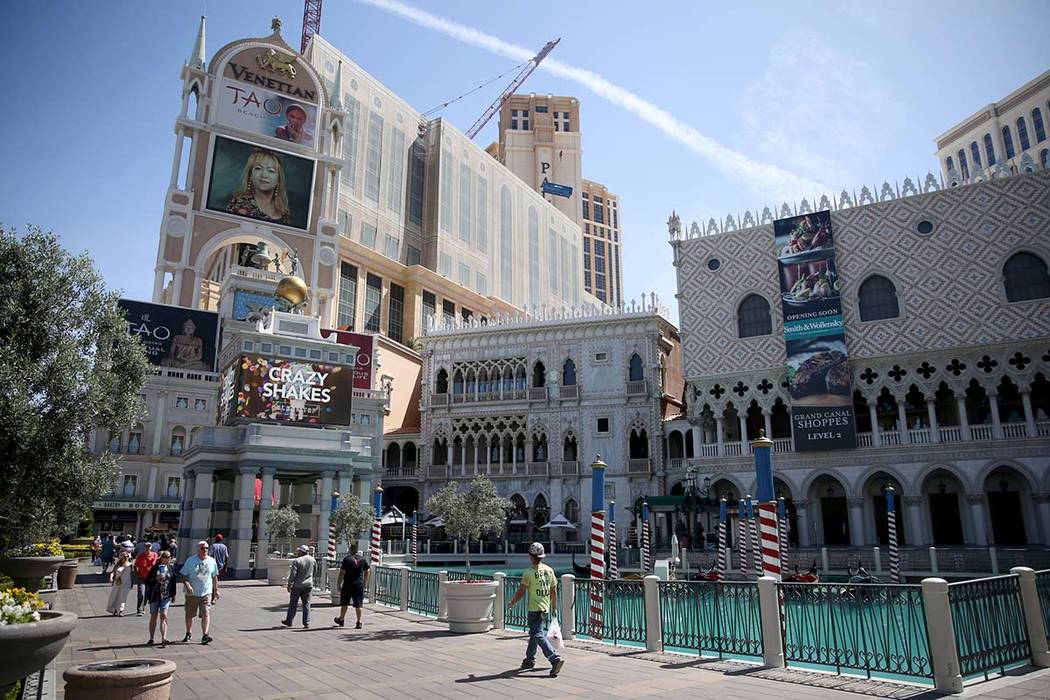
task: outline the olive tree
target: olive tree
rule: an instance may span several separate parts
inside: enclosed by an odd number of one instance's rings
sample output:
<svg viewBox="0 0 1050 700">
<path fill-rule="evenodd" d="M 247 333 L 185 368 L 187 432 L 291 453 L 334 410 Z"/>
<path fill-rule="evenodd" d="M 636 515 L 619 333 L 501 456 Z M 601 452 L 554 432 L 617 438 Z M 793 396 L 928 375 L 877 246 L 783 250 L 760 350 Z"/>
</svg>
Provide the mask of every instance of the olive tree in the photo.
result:
<svg viewBox="0 0 1050 700">
<path fill-rule="evenodd" d="M 339 505 L 331 515 L 331 522 L 334 526 L 337 546 L 339 542 L 351 543 L 359 539 L 361 533 L 367 530 L 375 518 L 375 513 L 370 505 L 359 500 L 354 494 L 350 493 L 340 498 Z"/>
<path fill-rule="evenodd" d="M 285 541 L 285 549 L 289 549 L 291 539 L 299 528 L 300 517 L 290 504 L 270 510 L 266 517 L 266 523 L 270 536 L 271 541 Z"/>
<path fill-rule="evenodd" d="M 30 225 L 23 234 L 0 226 L 0 386 L 0 484 L 0 549 L 71 532 L 95 501 L 111 490 L 117 470 L 117 455 L 90 451 L 88 440 L 93 430 L 122 431 L 133 425 L 144 413 L 139 394 L 148 372 L 148 361 L 138 339 L 129 335 L 123 312 L 118 308 L 118 293 L 107 290 L 103 279 L 86 253 L 75 255 L 64 249 L 55 235 Z"/>
<path fill-rule="evenodd" d="M 469 558 L 469 541 L 480 538 L 483 533 L 502 530 L 506 523 L 507 513 L 513 508 L 510 500 L 499 496 L 492 482 L 483 476 L 478 476 L 472 482 L 468 490 L 464 492 L 459 491 L 454 483 L 450 482 L 427 500 L 427 507 L 430 512 L 442 518 L 446 532 L 452 539 L 464 542 L 465 563 L 468 576 L 470 571 Z"/>
</svg>

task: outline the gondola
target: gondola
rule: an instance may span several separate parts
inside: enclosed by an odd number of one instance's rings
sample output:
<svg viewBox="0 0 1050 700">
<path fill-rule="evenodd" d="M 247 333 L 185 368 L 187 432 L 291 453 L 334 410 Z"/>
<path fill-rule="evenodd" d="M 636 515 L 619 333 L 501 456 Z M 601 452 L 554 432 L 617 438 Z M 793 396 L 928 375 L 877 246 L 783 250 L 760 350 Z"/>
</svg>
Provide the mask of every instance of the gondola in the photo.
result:
<svg viewBox="0 0 1050 700">
<path fill-rule="evenodd" d="M 848 581 L 852 584 L 870 584 L 879 583 L 879 578 L 868 573 L 858 560 L 856 571 L 847 564 L 847 572 L 849 577 Z"/>
<path fill-rule="evenodd" d="M 701 569 L 689 576 L 687 580 L 698 581 L 718 581 L 722 579 L 717 569 L 717 562 L 713 560 L 711 566 L 707 571 Z"/>
<path fill-rule="evenodd" d="M 810 569 L 806 572 L 802 572 L 796 567 L 793 573 L 784 576 L 782 581 L 790 583 L 819 583 L 819 575 L 816 560 L 814 560 L 811 565 Z"/>
</svg>

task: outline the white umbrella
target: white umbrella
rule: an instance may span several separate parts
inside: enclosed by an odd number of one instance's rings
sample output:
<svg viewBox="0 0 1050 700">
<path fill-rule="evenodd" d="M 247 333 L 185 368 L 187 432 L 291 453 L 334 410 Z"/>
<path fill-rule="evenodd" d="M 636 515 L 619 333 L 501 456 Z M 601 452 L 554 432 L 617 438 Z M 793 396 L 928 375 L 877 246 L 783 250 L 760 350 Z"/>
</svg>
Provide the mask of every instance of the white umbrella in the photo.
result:
<svg viewBox="0 0 1050 700">
<path fill-rule="evenodd" d="M 680 553 L 680 547 L 678 538 L 676 534 L 673 534 L 671 541 L 671 560 L 674 561 L 679 559 Z"/>
<path fill-rule="evenodd" d="M 549 522 L 539 528 L 542 529 L 556 529 L 577 530 L 576 526 L 570 521 L 567 518 L 564 514 L 559 513 Z"/>
<path fill-rule="evenodd" d="M 509 525 L 527 525 L 529 521 L 527 518 L 520 517 L 509 520 Z"/>
<path fill-rule="evenodd" d="M 383 515 L 381 519 L 381 525 L 402 524 L 406 521 L 406 515 L 395 506 L 394 506 Z"/>
<path fill-rule="evenodd" d="M 435 516 L 429 520 L 424 523 L 424 527 L 429 527 L 440 528 L 445 526 L 443 519 L 439 516 Z"/>
</svg>

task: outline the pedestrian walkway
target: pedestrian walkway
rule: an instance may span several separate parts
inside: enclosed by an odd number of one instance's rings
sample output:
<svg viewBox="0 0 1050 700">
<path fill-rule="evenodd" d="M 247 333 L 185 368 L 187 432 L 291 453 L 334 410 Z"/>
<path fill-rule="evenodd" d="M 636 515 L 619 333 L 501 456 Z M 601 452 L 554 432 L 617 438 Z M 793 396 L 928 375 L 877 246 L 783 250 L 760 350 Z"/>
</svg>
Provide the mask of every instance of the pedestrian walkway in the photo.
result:
<svg viewBox="0 0 1050 700">
<path fill-rule="evenodd" d="M 502 631 L 463 636 L 450 634 L 441 622 L 380 606 L 367 606 L 364 629 L 338 628 L 331 621 L 338 609 L 329 605 L 327 595 L 314 607 L 310 630 L 280 626 L 288 602 L 285 589 L 256 581 L 224 582 L 219 603 L 213 608 L 212 643 L 202 647 L 197 625 L 192 643 L 178 644 L 185 632 L 181 590 L 172 611 L 169 638 L 177 642 L 163 650 L 146 646 L 148 616 L 115 618 L 105 613 L 106 585 L 97 583 L 79 584 L 71 591 L 60 591 L 58 606 L 82 616 L 57 662 L 58 697 L 62 697 L 61 672 L 70 665 L 102 660 L 151 657 L 170 659 L 178 665 L 171 698 L 269 698 L 530 698 L 709 698 L 723 700 L 772 697 L 778 700 L 846 700 L 849 696 L 925 700 L 939 695 L 923 688 L 789 669 L 764 669 L 740 662 L 711 660 L 575 641 L 563 652 L 567 662 L 559 678 L 549 679 L 542 661 L 534 671 L 517 672 L 527 640 L 522 632 Z M 1050 670 L 1030 671 L 969 687 L 963 697 L 1050 699 Z"/>
</svg>

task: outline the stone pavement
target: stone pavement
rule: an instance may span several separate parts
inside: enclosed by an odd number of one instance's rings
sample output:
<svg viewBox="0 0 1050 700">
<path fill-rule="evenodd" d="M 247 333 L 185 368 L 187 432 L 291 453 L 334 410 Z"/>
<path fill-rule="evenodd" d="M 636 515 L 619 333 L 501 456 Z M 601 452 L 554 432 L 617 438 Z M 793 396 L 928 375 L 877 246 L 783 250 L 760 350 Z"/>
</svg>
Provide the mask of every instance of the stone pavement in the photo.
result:
<svg viewBox="0 0 1050 700">
<path fill-rule="evenodd" d="M 507 631 L 465 636 L 451 635 L 440 622 L 380 606 L 367 607 L 364 630 L 337 627 L 331 621 L 335 611 L 325 594 L 314 608 L 311 629 L 280 627 L 288 597 L 283 589 L 257 581 L 229 582 L 222 585 L 222 597 L 213 610 L 212 644 L 200 646 L 199 624 L 194 630 L 194 643 L 176 643 L 162 650 L 145 646 L 148 617 L 114 618 L 105 612 L 106 585 L 82 576 L 72 591 L 61 591 L 57 607 L 75 612 L 82 617 L 57 662 L 58 697 L 62 698 L 61 672 L 70 665 L 94 661 L 133 658 L 167 658 L 178 664 L 172 690 L 172 698 L 530 698 L 715 698 L 725 700 L 774 697 L 780 700 L 848 700 L 849 696 L 919 699 L 938 697 L 936 693 L 911 686 L 788 669 L 772 670 L 738 662 L 712 660 L 573 641 L 563 653 L 567 662 L 559 678 L 549 679 L 544 661 L 535 672 L 517 672 L 527 639 L 522 632 Z M 1050 670 L 1025 672 L 970 686 L 962 698 L 1050 700 Z M 180 640 L 185 632 L 181 588 L 176 607 L 172 607 L 170 639 Z"/>
</svg>

